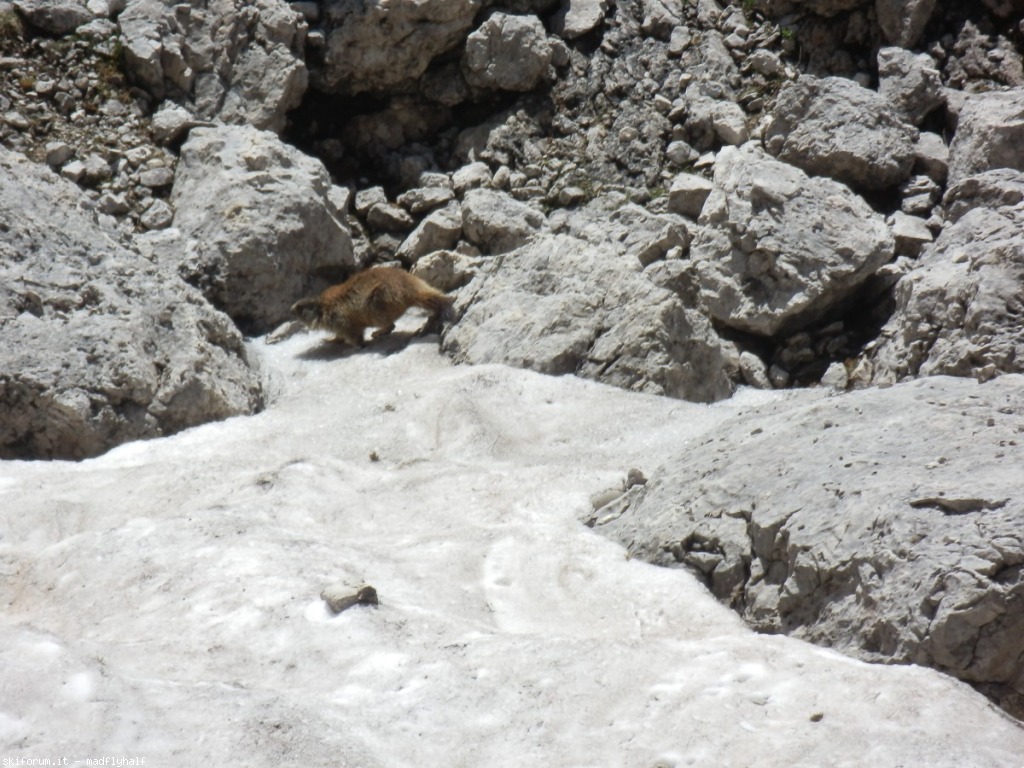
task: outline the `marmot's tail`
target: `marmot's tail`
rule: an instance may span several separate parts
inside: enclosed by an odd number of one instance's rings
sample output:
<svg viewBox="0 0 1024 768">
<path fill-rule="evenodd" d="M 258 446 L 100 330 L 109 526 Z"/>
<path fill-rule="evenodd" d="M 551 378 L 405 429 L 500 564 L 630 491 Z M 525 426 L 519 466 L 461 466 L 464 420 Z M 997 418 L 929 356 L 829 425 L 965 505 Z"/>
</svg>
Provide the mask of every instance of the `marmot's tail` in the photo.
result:
<svg viewBox="0 0 1024 768">
<path fill-rule="evenodd" d="M 442 320 L 449 321 L 453 319 L 452 306 L 455 298 L 438 292 L 425 297 L 421 301 L 419 305 Z"/>
</svg>

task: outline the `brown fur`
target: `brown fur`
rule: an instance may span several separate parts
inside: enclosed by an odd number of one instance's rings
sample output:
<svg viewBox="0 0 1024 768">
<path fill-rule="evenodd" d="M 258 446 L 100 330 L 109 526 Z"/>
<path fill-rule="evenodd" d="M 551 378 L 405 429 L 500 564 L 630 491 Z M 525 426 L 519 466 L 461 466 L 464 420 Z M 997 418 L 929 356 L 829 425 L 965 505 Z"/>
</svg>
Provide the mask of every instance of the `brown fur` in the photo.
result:
<svg viewBox="0 0 1024 768">
<path fill-rule="evenodd" d="M 449 314 L 453 299 L 416 277 L 401 269 L 392 267 L 378 267 L 359 273 L 341 284 L 326 289 L 319 296 L 301 300 L 292 306 L 291 312 L 313 330 L 327 330 L 334 333 L 333 341 L 358 346 L 365 345 L 364 334 L 365 328 L 377 328 L 371 338 L 376 339 L 392 331 L 396 320 L 411 307 L 421 307 L 434 315 L 423 331 L 435 328 L 439 319 Z"/>
</svg>

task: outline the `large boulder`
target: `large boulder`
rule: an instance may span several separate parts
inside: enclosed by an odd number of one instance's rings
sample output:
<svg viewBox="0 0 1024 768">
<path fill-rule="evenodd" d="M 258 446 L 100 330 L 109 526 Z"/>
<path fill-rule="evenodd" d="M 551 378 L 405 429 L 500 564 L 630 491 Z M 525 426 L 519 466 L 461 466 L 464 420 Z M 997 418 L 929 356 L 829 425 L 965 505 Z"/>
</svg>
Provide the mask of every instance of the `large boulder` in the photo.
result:
<svg viewBox="0 0 1024 768">
<path fill-rule="evenodd" d="M 812 322 L 842 302 L 894 254 L 894 241 L 885 221 L 847 187 L 830 179 L 810 177 L 795 167 L 774 160 L 753 143 L 721 150 L 715 170 L 714 188 L 703 207 L 699 222 L 700 228 L 690 249 L 700 275 L 702 299 L 713 318 L 733 328 L 765 336 L 792 331 Z"/>
<path fill-rule="evenodd" d="M 933 245 L 927 248 L 915 268 L 898 282 L 895 289 L 896 308 L 872 354 L 875 381 L 884 383 L 921 375 L 947 374 L 985 379 L 1007 372 L 1024 372 L 1024 338 L 1021 333 L 1024 303 L 1024 172 L 1002 168 L 966 178 L 950 187 L 944 202 L 949 222 Z"/>
<path fill-rule="evenodd" d="M 827 176 L 860 189 L 875 190 L 892 187 L 907 179 L 913 167 L 917 129 L 902 120 L 889 100 L 851 80 L 837 77 L 818 78 L 810 75 L 804 75 L 782 87 L 779 93 L 765 132 L 765 145 L 770 153 L 812 175 Z"/>
<path fill-rule="evenodd" d="M 498 12 L 490 16 L 478 29 L 468 36 L 462 61 L 462 71 L 467 83 L 477 88 L 524 92 L 534 89 L 539 82 L 547 77 L 552 51 L 543 25 L 535 15 L 517 16 Z"/>
<path fill-rule="evenodd" d="M 928 114 L 944 103 L 944 97 L 941 76 L 932 58 L 927 54 L 915 54 L 902 48 L 889 47 L 880 49 L 877 54 L 879 77 L 879 93 L 891 103 L 906 122 L 919 126 Z"/>
<path fill-rule="evenodd" d="M 444 338 L 443 348 L 459 362 L 509 364 L 551 374 L 574 374 L 632 390 L 706 402 L 723 399 L 732 393 L 719 340 L 705 316 L 686 306 L 679 296 L 646 278 L 636 259 L 625 259 L 618 250 L 562 235 L 541 235 L 516 251 L 483 262 L 475 279 L 461 291 L 455 310 L 460 319 Z"/>
<path fill-rule="evenodd" d="M 398 0 L 386 3 L 364 3 L 357 0 L 331 0 L 322 4 L 322 24 L 326 31 L 326 42 L 322 65 L 313 73 L 316 86 L 322 90 L 350 95 L 362 93 L 386 93 L 399 90 L 421 76 L 434 59 L 461 46 L 481 6 L 480 0 Z"/>
<path fill-rule="evenodd" d="M 120 243 L 100 227 L 77 186 L 0 147 L 0 217 L 4 234 L 0 241 L 0 446 L 0 457 L 79 459 L 96 455 L 126 441 L 169 434 L 194 425 L 260 409 L 263 403 L 261 376 L 251 362 L 240 335 L 226 316 L 213 309 L 197 291 L 135 248 Z"/>
<path fill-rule="evenodd" d="M 332 186 L 330 176 L 320 162 L 281 142 L 273 133 L 240 126 L 194 129 L 181 150 L 171 199 L 176 211 L 174 223 L 186 239 L 179 268 L 184 279 L 200 288 L 210 301 L 229 314 L 246 333 L 264 333 L 287 318 L 290 305 L 299 298 L 322 289 L 356 267 L 351 236 L 346 221 L 347 192 Z"/>
<path fill-rule="evenodd" d="M 87 6 L 86 0 L 14 0 L 12 4 L 22 15 L 31 26 L 47 34 L 61 36 L 69 34 L 79 27 L 92 21 L 95 17 Z"/>
<path fill-rule="evenodd" d="M 462 227 L 465 238 L 482 249 L 485 253 L 497 254 L 513 250 L 526 242 L 545 227 L 544 214 L 531 205 L 517 201 L 505 193 L 492 189 L 478 188 L 467 190 L 462 201 Z"/>
<path fill-rule="evenodd" d="M 160 100 L 167 98 L 186 104 L 202 119 L 218 118 L 228 123 L 243 123 L 275 131 L 284 129 L 287 112 L 300 104 L 309 79 L 304 62 L 304 48 L 307 26 L 302 16 L 280 0 L 258 0 L 249 3 L 238 0 L 212 0 L 201 8 L 171 0 L 130 0 L 118 19 L 124 43 L 124 65 L 129 78 Z"/>
<path fill-rule="evenodd" d="M 1021 118 L 1024 113 L 1024 86 L 1003 91 L 970 94 L 960 113 L 956 131 L 950 146 L 949 181 L 951 185 L 974 174 L 993 169 L 1004 168 L 1024 170 L 1024 122 Z"/>
<path fill-rule="evenodd" d="M 964 680 L 1024 694 L 1024 546 L 1019 532 L 1024 511 L 1024 474 L 1007 470 L 1024 462 L 1024 442 L 1018 438 L 1024 406 L 1024 376 L 1009 376 L 981 385 L 971 380 L 937 377 L 831 397 L 808 391 L 748 409 L 699 445 L 688 445 L 625 498 L 594 512 L 598 530 L 626 545 L 632 556 L 675 567 L 686 566 L 757 629 L 772 633 L 783 632 L 872 661 L 914 663 L 936 667 Z"/>
</svg>

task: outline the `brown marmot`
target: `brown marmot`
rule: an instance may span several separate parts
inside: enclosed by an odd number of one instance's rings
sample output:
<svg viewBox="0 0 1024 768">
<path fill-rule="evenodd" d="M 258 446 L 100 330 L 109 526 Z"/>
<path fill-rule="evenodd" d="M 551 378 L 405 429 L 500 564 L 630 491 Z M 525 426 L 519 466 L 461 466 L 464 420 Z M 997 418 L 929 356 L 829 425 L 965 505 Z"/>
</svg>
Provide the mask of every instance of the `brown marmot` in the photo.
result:
<svg viewBox="0 0 1024 768">
<path fill-rule="evenodd" d="M 431 312 L 432 316 L 421 333 L 435 329 L 439 320 L 448 318 L 454 299 L 400 268 L 390 267 L 376 267 L 357 274 L 341 284 L 327 288 L 318 296 L 297 301 L 290 311 L 310 329 L 331 331 L 335 336 L 330 340 L 361 347 L 365 344 L 364 330 L 369 327 L 378 329 L 371 336 L 376 339 L 391 332 L 397 319 L 411 307 L 419 307 Z"/>
</svg>

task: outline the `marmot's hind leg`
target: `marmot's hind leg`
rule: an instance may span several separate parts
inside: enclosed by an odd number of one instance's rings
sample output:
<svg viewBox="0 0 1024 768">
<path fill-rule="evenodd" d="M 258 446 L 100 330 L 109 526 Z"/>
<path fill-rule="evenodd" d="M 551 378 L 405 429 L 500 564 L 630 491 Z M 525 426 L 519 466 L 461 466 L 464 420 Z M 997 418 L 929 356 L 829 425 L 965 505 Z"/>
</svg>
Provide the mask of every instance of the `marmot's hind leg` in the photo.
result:
<svg viewBox="0 0 1024 768">
<path fill-rule="evenodd" d="M 392 323 L 388 325 L 377 329 L 371 334 L 371 339 L 375 341 L 376 340 L 391 333 L 395 329 L 395 325 L 396 324 Z"/>
</svg>

